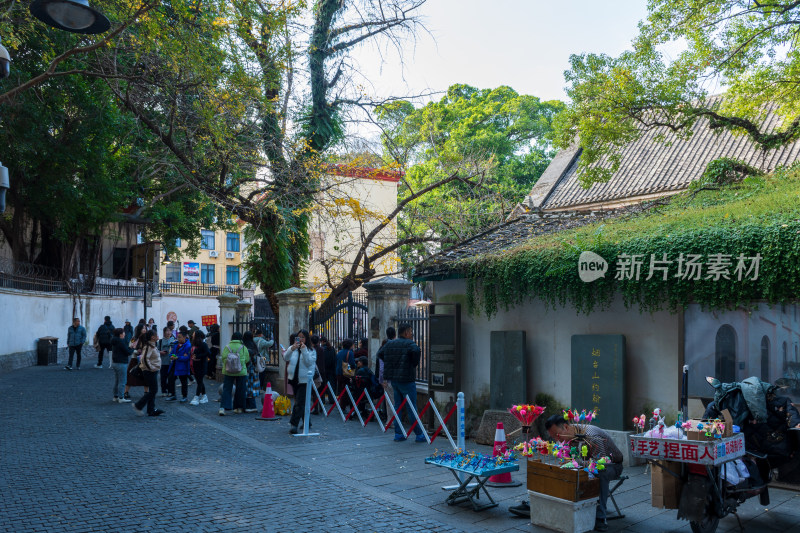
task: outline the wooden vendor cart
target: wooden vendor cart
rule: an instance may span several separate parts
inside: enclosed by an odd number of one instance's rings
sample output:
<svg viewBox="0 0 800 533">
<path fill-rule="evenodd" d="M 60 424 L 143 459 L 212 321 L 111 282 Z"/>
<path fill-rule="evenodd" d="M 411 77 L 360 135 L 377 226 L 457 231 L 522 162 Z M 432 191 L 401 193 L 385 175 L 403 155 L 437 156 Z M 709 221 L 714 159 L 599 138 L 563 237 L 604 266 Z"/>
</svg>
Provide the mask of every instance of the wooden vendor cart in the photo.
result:
<svg viewBox="0 0 800 533">
<path fill-rule="evenodd" d="M 738 505 L 742 500 L 725 480 L 725 468 L 734 468 L 733 461 L 746 455 L 744 435 L 740 433 L 729 437 L 706 440 L 682 440 L 639 435 L 629 435 L 631 456 L 647 460 L 653 467 L 652 488 L 654 506 L 680 509 L 678 517 L 689 519 L 693 533 L 713 533 L 717 528 L 720 518 L 735 512 Z M 750 492 L 760 487 L 748 487 Z M 680 494 L 685 489 L 687 494 Z"/>
</svg>

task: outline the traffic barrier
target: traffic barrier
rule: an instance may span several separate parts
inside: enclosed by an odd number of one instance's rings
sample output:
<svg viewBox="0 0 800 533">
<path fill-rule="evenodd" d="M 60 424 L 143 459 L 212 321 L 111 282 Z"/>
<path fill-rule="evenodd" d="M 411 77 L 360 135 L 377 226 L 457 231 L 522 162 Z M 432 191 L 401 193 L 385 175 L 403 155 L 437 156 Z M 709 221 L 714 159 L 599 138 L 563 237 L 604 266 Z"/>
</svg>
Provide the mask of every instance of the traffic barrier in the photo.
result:
<svg viewBox="0 0 800 533">
<path fill-rule="evenodd" d="M 497 425 L 493 449 L 493 456 L 503 455 L 507 449 L 506 437 L 503 424 L 502 422 L 498 422 Z M 490 477 L 487 483 L 489 486 L 496 487 L 516 487 L 521 485 L 521 483 L 512 481 L 511 472 L 507 472 L 502 474 L 497 474 Z"/>
<path fill-rule="evenodd" d="M 267 421 L 272 421 L 277 420 L 280 418 L 275 416 L 273 404 L 273 397 L 272 392 L 271 385 L 268 381 L 266 389 L 261 416 L 256 418 L 256 420 Z"/>
<path fill-rule="evenodd" d="M 446 424 L 456 411 L 457 404 L 452 407 L 443 419 L 431 397 L 422 410 L 418 413 L 406 395 L 396 410 L 387 392 L 382 395 L 376 404 L 367 392 L 365 388 L 356 400 L 347 384 L 338 395 L 332 395 L 334 402 L 329 409 L 322 408 L 322 412 L 326 418 L 336 409 L 345 423 L 355 414 L 362 427 L 366 427 L 373 417 L 384 434 L 395 422 L 403 435 L 409 437 L 418 424 L 426 440 L 430 445 L 443 432 L 454 449 L 459 449 L 448 429 Z M 426 431 L 421 418 L 430 408 L 439 425 L 431 435 Z M 313 405 L 306 404 L 306 410 L 314 409 L 318 404 L 323 405 L 322 398 L 326 391 L 333 389 L 328 381 L 320 392 L 312 382 L 311 387 L 316 397 Z M 408 409 L 414 420 L 411 426 L 406 430 L 403 426 L 398 413 L 402 411 L 405 405 Z M 369 404 L 369 413 L 365 419 L 357 407 L 363 399 Z M 385 402 L 387 410 L 387 415 L 391 415 L 385 424 L 380 418 L 379 409 Z M 341 400 L 346 395 L 350 402 L 350 408 L 346 414 L 341 404 Z M 463 427 L 461 431 L 463 435 Z"/>
<path fill-rule="evenodd" d="M 307 384 L 305 392 L 305 401 L 303 417 L 304 422 L 303 425 L 303 432 L 294 434 L 295 437 L 303 437 L 320 435 L 317 433 L 310 433 L 309 430 L 310 426 L 311 396 L 311 389 L 316 390 L 313 380 L 315 369 L 312 368 L 308 370 L 307 377 Z"/>
</svg>

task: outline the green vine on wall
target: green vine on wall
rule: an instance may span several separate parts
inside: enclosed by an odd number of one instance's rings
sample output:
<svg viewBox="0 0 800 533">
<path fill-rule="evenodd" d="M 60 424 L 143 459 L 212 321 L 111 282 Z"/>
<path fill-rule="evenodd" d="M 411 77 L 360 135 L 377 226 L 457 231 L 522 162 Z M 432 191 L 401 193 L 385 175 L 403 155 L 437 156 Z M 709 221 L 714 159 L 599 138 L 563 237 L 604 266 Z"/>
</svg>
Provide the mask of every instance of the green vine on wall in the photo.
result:
<svg viewBox="0 0 800 533">
<path fill-rule="evenodd" d="M 638 215 L 535 238 L 512 249 L 495 254 L 486 254 L 463 261 L 458 266 L 466 277 L 469 312 L 483 311 L 488 317 L 536 298 L 553 308 L 572 305 L 579 314 L 607 308 L 616 296 L 620 294 L 627 308 L 638 306 L 641 311 L 652 312 L 665 309 L 674 313 L 692 303 L 698 303 L 707 309 L 730 309 L 760 300 L 775 303 L 790 301 L 800 296 L 800 170 L 790 169 L 759 178 L 722 186 L 717 190 L 694 190 L 673 197 L 669 204 Z M 680 255 L 698 254 L 704 258 L 716 254 L 731 256 L 730 279 L 707 277 L 704 270 L 700 280 L 677 278 L 674 264 L 665 281 L 657 270 L 648 280 L 650 257 L 677 260 Z M 583 282 L 578 275 L 578 259 L 582 251 L 593 251 L 608 261 L 608 271 L 604 277 L 591 282 Z M 615 279 L 617 260 L 623 254 L 642 256 L 643 260 L 639 279 Z M 761 257 L 758 277 L 748 276 L 738 279 L 734 271 L 740 253 L 744 258 Z"/>
</svg>

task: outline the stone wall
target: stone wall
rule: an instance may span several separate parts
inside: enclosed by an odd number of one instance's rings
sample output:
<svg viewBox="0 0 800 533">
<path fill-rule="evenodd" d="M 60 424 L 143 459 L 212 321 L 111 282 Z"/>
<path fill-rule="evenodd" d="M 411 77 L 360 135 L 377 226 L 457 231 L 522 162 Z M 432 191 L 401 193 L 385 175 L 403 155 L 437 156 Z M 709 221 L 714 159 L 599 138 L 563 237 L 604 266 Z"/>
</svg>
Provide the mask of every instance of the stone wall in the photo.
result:
<svg viewBox="0 0 800 533">
<path fill-rule="evenodd" d="M 69 295 L 32 292 L 2 288 L 0 292 L 0 315 L 3 321 L 3 341 L 0 345 L 0 372 L 7 371 L 36 364 L 36 342 L 41 337 L 48 336 L 57 337 L 60 351 L 65 352 L 67 330 L 73 316 L 73 301 Z M 130 319 L 134 327 L 143 314 L 143 302 L 139 299 L 98 296 L 81 296 L 76 314 L 86 328 L 90 345 L 94 334 L 106 315 L 111 317 L 115 326 L 122 327 L 125 319 Z M 215 296 L 166 295 L 153 297 L 153 307 L 147 310 L 148 317 L 154 317 L 159 328 L 166 326 L 166 313 L 175 312 L 181 325 L 193 318 L 199 325 L 201 315 L 219 315 L 219 304 Z M 95 352 L 88 345 L 83 352 Z"/>
<path fill-rule="evenodd" d="M 626 309 L 622 301 L 613 301 L 609 309 L 580 315 L 571 307 L 550 308 L 540 301 L 532 299 L 523 305 L 501 310 L 489 319 L 483 314 L 470 316 L 466 309 L 466 285 L 464 280 L 434 281 L 434 302 L 460 302 L 464 310 L 462 314 L 462 342 L 463 364 L 462 385 L 468 404 L 490 385 L 490 336 L 492 331 L 521 330 L 526 331 L 527 383 L 527 398 L 519 398 L 518 402 L 533 402 L 537 393 L 549 393 L 561 404 L 581 409 L 589 406 L 571 406 L 571 336 L 577 334 L 624 334 L 626 339 L 627 367 L 627 408 L 631 418 L 646 402 L 671 412 L 677 411 L 681 373 L 679 362 L 682 350 L 681 333 L 682 315 L 665 312 L 641 313 L 638 308 Z M 597 425 L 603 426 L 602 413 Z"/>
</svg>

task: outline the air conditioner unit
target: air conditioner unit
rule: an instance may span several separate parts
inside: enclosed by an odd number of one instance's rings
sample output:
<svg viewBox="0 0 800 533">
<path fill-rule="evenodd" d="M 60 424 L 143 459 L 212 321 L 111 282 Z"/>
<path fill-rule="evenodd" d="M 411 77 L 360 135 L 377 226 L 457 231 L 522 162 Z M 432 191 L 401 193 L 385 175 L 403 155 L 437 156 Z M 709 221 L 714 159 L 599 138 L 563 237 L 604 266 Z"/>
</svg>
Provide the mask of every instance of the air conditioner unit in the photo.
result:
<svg viewBox="0 0 800 533">
<path fill-rule="evenodd" d="M 209 256 L 213 258 L 219 257 L 218 256 L 219 254 L 220 253 L 214 250 L 210 250 L 212 251 L 209 251 Z"/>
<path fill-rule="evenodd" d="M 226 259 L 234 259 L 234 252 L 226 252 L 226 256 L 225 254 Z"/>
</svg>

